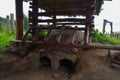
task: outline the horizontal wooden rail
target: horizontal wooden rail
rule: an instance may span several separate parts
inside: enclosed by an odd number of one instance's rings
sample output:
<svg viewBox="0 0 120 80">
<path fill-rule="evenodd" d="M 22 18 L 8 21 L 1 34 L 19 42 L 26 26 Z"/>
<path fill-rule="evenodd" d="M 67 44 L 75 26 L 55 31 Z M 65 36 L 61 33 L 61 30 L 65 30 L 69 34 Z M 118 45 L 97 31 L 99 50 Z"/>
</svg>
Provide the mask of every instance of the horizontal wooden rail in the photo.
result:
<svg viewBox="0 0 120 80">
<path fill-rule="evenodd" d="M 73 47 L 80 48 L 84 48 L 88 49 L 86 48 L 91 49 L 102 49 L 115 50 L 120 50 L 120 46 L 118 45 L 99 45 L 93 44 L 85 45 L 81 45 L 77 44 L 79 45 L 75 44 L 59 44 L 55 42 L 56 43 L 47 43 L 43 41 L 37 41 L 36 44 L 36 46 L 40 47 L 39 46 L 39 45 L 43 47 L 52 47 L 53 45 L 53 47 L 57 46 L 66 47 Z M 12 42 L 18 43 L 22 43 L 22 40 L 13 40 Z M 32 44 L 32 41 L 26 41 L 27 44 Z"/>
<path fill-rule="evenodd" d="M 76 23 L 56 23 L 56 25 L 85 25 L 85 23 L 78 23 L 74 22 Z"/>
<path fill-rule="evenodd" d="M 38 16 L 51 16 L 55 15 L 60 16 L 65 15 L 69 16 L 68 15 L 72 16 L 73 15 L 83 15 L 84 16 L 89 15 L 93 15 L 94 11 L 93 10 L 91 11 L 74 11 L 70 10 L 72 11 L 63 11 L 51 12 L 47 12 L 37 13 Z M 29 15 L 32 16 L 34 15 L 34 12 L 33 14 L 30 10 L 29 13 Z"/>
<path fill-rule="evenodd" d="M 55 22 L 53 21 L 60 22 L 75 22 L 88 23 L 88 24 L 94 22 L 93 20 L 80 19 L 74 18 L 67 18 L 63 19 L 55 19 L 57 20 L 49 19 L 38 19 L 37 22 L 40 23 L 38 22 L 42 23 L 49 22 Z M 33 22 L 34 21 L 31 17 L 30 20 L 30 22 Z"/>
<path fill-rule="evenodd" d="M 40 29 L 49 29 L 49 26 L 47 25 L 42 25 L 44 26 L 39 25 L 37 28 L 43 27 Z M 70 26 L 65 26 L 65 29 L 63 30 L 73 30 L 75 28 Z M 54 30 L 60 30 L 62 26 L 57 26 L 55 27 L 51 28 Z M 78 28 L 76 29 L 78 30 L 85 30 L 85 27 L 80 27 Z M 30 26 L 32 26 L 31 24 Z"/>
</svg>

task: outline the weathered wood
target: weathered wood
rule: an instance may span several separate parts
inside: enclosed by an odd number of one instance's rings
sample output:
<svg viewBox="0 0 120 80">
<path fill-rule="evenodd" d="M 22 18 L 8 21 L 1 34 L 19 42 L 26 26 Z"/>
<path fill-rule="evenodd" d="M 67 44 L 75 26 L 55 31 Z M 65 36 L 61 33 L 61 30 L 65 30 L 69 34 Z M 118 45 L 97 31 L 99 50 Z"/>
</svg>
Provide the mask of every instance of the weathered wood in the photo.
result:
<svg viewBox="0 0 120 80">
<path fill-rule="evenodd" d="M 64 30 L 65 28 L 65 26 L 63 25 L 60 31 L 60 32 L 57 37 L 56 41 L 59 43 L 60 43 L 61 38 Z"/>
<path fill-rule="evenodd" d="M 11 13 L 10 16 L 10 29 L 13 30 L 15 29 L 14 20 L 14 14 Z"/>
<path fill-rule="evenodd" d="M 53 9 L 64 8 L 71 8 L 75 7 L 73 8 L 86 7 L 88 5 L 92 5 L 92 2 L 51 2 L 53 3 L 48 3 L 44 4 L 44 3 L 40 5 L 37 6 L 44 9 L 46 6 Z M 32 5 L 32 4 L 31 3 L 31 5 Z"/>
<path fill-rule="evenodd" d="M 50 26 L 47 34 L 44 40 L 46 43 L 50 37 L 50 35 L 53 29 L 53 26 L 51 25 L 52 26 L 48 25 Z M 43 28 L 42 27 L 42 29 L 43 29 Z"/>
<path fill-rule="evenodd" d="M 88 15 L 89 14 L 90 15 L 91 14 L 92 16 L 93 12 L 94 11 L 89 10 L 91 11 L 74 11 L 70 10 L 72 11 L 66 11 L 56 12 L 58 11 L 52 12 L 48 12 L 38 13 L 38 16 L 44 16 L 57 15 L 59 16 L 64 15 L 68 15 L 66 16 L 71 15 Z M 31 14 L 32 16 L 32 13 Z"/>
<path fill-rule="evenodd" d="M 64 19 L 56 19 L 56 22 L 63 22 L 67 21 L 68 22 L 80 22 L 84 23 L 88 21 L 86 19 L 82 19 L 72 18 L 66 18 Z M 54 22 L 54 20 L 52 19 L 48 19 L 42 20 L 40 19 L 36 21 L 43 23 L 44 22 Z M 30 19 L 30 22 L 33 22 L 35 20 Z"/>
<path fill-rule="evenodd" d="M 44 41 L 37 41 L 36 44 L 36 46 L 40 47 L 38 46 L 42 47 L 41 46 L 44 48 L 45 47 L 51 47 L 49 46 L 54 47 L 55 46 L 68 47 L 73 47 L 80 48 L 93 49 L 102 49 L 115 50 L 120 50 L 120 46 L 118 45 L 102 45 L 90 44 L 86 45 L 74 44 L 58 44 L 54 43 L 56 44 L 52 43 L 44 43 Z M 12 42 L 18 43 L 22 43 L 22 40 L 13 40 Z M 32 41 L 26 41 L 26 44 L 32 44 Z"/>
<path fill-rule="evenodd" d="M 74 41 L 75 37 L 75 33 L 77 29 L 78 31 L 78 26 L 75 26 L 74 30 L 73 28 L 73 33 L 72 44 L 74 44 L 74 43 L 75 39 Z"/>
<path fill-rule="evenodd" d="M 30 28 L 29 28 L 26 33 L 23 37 L 22 41 L 25 42 L 26 40 L 26 38 L 32 29 Z"/>
<path fill-rule="evenodd" d="M 76 22 L 72 23 L 68 22 L 70 23 L 65 22 L 67 23 L 56 23 L 56 25 L 85 25 L 85 23 L 78 23 Z"/>
<path fill-rule="evenodd" d="M 33 12 L 32 18 L 32 22 L 33 26 L 31 26 L 35 28 L 32 28 L 33 30 L 32 29 L 33 35 L 34 36 L 36 32 L 36 28 L 38 24 L 38 18 L 37 14 L 38 12 L 37 1 L 35 0 L 33 0 L 32 10 Z"/>
<path fill-rule="evenodd" d="M 38 29 L 36 29 L 36 32 L 33 37 L 32 40 L 33 43 L 36 43 L 38 39 L 39 33 L 41 31 L 41 27 Z"/>
<path fill-rule="evenodd" d="M 105 28 L 107 23 L 110 24 L 110 28 L 111 28 L 110 34 L 114 33 L 113 32 L 113 23 L 112 22 L 105 19 L 103 21 L 103 33 L 107 32 L 105 30 Z"/>
<path fill-rule="evenodd" d="M 10 29 L 10 19 L 8 14 L 6 17 L 6 19 L 7 29 Z"/>
<path fill-rule="evenodd" d="M 56 27 L 56 15 L 53 15 L 53 26 Z"/>
<path fill-rule="evenodd" d="M 65 29 L 63 30 L 74 30 L 74 27 L 69 26 L 65 26 Z M 62 26 L 57 26 L 55 27 L 51 28 L 54 30 L 60 30 Z M 85 30 L 85 28 L 84 27 L 81 27 L 77 28 L 77 30 Z M 44 27 L 43 25 L 42 29 L 49 29 L 49 27 Z M 52 25 L 51 24 L 51 26 L 52 26 Z M 38 26 L 38 28 L 39 28 L 39 27 Z"/>
<path fill-rule="evenodd" d="M 86 28 L 84 34 L 84 45 L 88 45 L 89 41 L 89 26 L 86 26 Z"/>
<path fill-rule="evenodd" d="M 15 0 L 16 4 L 16 39 L 18 40 L 22 40 L 23 34 L 23 0 Z"/>
</svg>

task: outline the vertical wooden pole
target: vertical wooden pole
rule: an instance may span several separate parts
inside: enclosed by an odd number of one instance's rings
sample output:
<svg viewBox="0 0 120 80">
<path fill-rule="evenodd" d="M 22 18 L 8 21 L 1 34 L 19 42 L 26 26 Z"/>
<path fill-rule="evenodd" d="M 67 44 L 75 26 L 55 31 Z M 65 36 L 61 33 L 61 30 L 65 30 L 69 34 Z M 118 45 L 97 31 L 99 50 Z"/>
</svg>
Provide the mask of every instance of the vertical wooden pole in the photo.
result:
<svg viewBox="0 0 120 80">
<path fill-rule="evenodd" d="M 37 0 L 33 0 L 32 10 L 33 14 L 33 19 L 32 23 L 33 23 L 32 27 L 33 37 L 35 34 L 37 29 L 38 23 L 38 14 L 37 16 L 38 13 Z"/>
<path fill-rule="evenodd" d="M 7 29 L 10 29 L 10 22 L 9 15 L 6 16 L 6 22 L 7 20 L 6 25 L 7 23 Z"/>
<path fill-rule="evenodd" d="M 103 20 L 103 33 L 107 32 L 105 30 L 106 22 L 107 21 Z"/>
<path fill-rule="evenodd" d="M 111 29 L 110 33 L 111 32 L 110 34 L 113 34 L 113 23 L 110 23 Z"/>
<path fill-rule="evenodd" d="M 90 28 L 89 34 L 90 32 L 89 37 L 89 45 L 92 41 L 92 37 L 94 32 L 94 27 L 95 25 L 91 23 Z"/>
<path fill-rule="evenodd" d="M 10 16 L 10 29 L 13 30 L 15 29 L 14 24 L 14 14 L 11 13 Z"/>
<path fill-rule="evenodd" d="M 89 26 L 86 25 L 85 27 L 84 36 L 84 45 L 87 45 L 89 42 Z"/>
<path fill-rule="evenodd" d="M 53 22 L 54 20 L 53 25 L 55 28 L 56 26 L 56 15 L 53 15 Z"/>
<path fill-rule="evenodd" d="M 16 6 L 16 38 L 17 40 L 21 40 L 23 36 L 23 0 L 15 0 Z"/>
</svg>

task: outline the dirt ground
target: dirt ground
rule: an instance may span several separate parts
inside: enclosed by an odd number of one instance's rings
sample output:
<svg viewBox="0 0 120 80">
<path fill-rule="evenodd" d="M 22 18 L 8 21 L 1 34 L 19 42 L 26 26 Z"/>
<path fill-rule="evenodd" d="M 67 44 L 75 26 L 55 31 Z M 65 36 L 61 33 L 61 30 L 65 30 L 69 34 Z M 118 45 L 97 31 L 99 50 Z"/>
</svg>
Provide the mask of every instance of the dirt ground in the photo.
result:
<svg viewBox="0 0 120 80">
<path fill-rule="evenodd" d="M 78 58 L 79 56 L 77 63 L 75 71 L 73 73 L 69 74 L 63 70 L 61 69 L 60 69 L 56 71 L 55 71 L 48 67 L 40 67 L 36 69 L 27 70 L 22 72 L 14 72 L 6 73 L 5 75 L 1 75 L 0 78 L 0 80 L 120 80 L 120 69 L 118 68 L 112 68 L 110 67 L 111 63 L 108 57 L 108 50 L 96 49 L 92 49 L 88 50 L 80 50 L 77 54 Z M 111 52 L 116 52 L 114 51 L 113 51 Z"/>
</svg>

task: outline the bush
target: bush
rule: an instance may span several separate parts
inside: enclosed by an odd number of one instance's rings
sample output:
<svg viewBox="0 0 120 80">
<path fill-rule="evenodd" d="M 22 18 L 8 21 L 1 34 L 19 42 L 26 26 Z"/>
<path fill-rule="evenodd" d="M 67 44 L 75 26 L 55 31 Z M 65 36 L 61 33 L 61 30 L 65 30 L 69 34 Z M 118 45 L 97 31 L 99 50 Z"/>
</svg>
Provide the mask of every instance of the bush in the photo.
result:
<svg viewBox="0 0 120 80">
<path fill-rule="evenodd" d="M 48 33 L 48 31 L 46 30 L 41 30 L 38 35 L 39 35 L 38 38 L 38 40 L 43 40 Z M 32 40 L 32 34 L 28 34 L 27 36 L 27 40 Z"/>
<path fill-rule="evenodd" d="M 97 30 L 95 30 L 93 36 L 92 41 L 94 42 L 98 42 L 104 44 L 109 44 L 116 45 L 120 45 L 120 40 L 117 39 L 109 36 L 102 33 Z"/>
<path fill-rule="evenodd" d="M 2 26 L 2 30 L 0 32 L 0 46 L 9 46 L 10 45 L 10 41 L 13 39 L 15 39 L 15 31 L 11 31 L 6 28 L 6 26 Z"/>
</svg>

